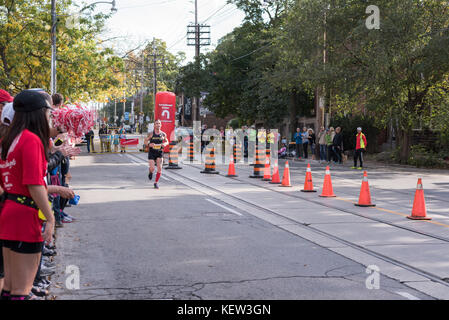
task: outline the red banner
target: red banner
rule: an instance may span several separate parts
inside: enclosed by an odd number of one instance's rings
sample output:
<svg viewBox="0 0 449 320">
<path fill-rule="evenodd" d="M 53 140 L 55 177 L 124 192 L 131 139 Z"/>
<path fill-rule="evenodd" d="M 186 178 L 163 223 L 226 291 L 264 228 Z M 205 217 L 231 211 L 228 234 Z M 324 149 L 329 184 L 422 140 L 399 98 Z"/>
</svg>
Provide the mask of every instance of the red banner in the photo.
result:
<svg viewBox="0 0 449 320">
<path fill-rule="evenodd" d="M 133 145 L 138 145 L 139 141 L 139 139 L 120 139 L 120 143 L 122 146 Z"/>
<path fill-rule="evenodd" d="M 174 134 L 175 127 L 176 109 L 176 95 L 171 92 L 158 92 L 156 95 L 155 120 L 161 120 L 162 125 L 161 130 L 167 134 L 167 137 L 170 143 L 172 139 L 172 134 Z M 167 145 L 164 150 L 164 152 L 169 152 L 169 146 Z"/>
</svg>

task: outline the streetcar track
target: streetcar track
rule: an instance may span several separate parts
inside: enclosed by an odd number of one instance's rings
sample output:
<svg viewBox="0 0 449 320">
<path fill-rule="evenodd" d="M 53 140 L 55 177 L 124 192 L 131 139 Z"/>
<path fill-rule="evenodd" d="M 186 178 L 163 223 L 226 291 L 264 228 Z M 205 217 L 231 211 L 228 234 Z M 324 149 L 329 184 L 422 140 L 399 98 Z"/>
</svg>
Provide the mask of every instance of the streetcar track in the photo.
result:
<svg viewBox="0 0 449 320">
<path fill-rule="evenodd" d="M 205 188 L 211 189 L 214 191 L 261 210 L 290 221 L 297 225 L 314 232 L 315 233 L 333 240 L 360 251 L 374 257 L 397 266 L 414 273 L 422 276 L 428 279 L 443 285 L 449 288 L 449 282 L 436 275 L 386 256 L 354 243 L 340 238 L 324 231 L 318 230 L 309 224 L 300 222 L 271 210 L 224 192 L 220 190 L 193 179 L 172 171 L 173 174 L 197 184 Z M 396 227 L 415 233 L 443 241 L 449 244 L 449 239 L 428 234 L 404 227 L 395 225 L 391 223 L 357 214 L 362 217 L 392 226 Z M 318 204 L 326 207 L 353 214 L 352 212 L 343 210 L 341 208 L 337 208 L 301 197 L 298 198 Z M 262 188 L 284 194 L 283 192 L 262 187 Z M 257 184 L 249 183 L 250 185 L 258 186 Z M 186 184 L 178 180 L 181 183 Z"/>
</svg>

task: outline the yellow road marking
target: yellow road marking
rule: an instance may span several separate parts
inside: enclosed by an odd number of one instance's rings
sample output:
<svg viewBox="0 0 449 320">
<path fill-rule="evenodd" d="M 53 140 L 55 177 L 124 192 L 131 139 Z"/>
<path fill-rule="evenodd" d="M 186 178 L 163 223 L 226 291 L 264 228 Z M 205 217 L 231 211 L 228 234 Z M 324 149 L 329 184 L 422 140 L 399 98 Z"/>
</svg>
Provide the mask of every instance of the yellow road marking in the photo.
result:
<svg viewBox="0 0 449 320">
<path fill-rule="evenodd" d="M 403 216 L 406 217 L 409 215 L 402 213 L 395 211 L 390 210 L 379 207 L 371 207 L 371 209 L 376 209 L 385 212 Z M 442 226 L 448 228 L 449 228 L 449 225 L 442 223 L 430 220 L 419 220 L 421 221 L 433 224 Z M 351 200 L 339 197 L 336 197 L 335 199 L 346 202 L 355 204 L 355 202 L 351 201 Z"/>
</svg>

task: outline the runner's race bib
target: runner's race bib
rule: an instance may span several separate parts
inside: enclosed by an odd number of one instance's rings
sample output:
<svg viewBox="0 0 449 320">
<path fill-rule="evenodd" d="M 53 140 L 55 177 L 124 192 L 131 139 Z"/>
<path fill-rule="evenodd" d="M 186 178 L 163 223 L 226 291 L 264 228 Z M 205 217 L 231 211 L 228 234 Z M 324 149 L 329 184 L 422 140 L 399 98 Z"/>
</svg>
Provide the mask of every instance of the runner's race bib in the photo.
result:
<svg viewBox="0 0 449 320">
<path fill-rule="evenodd" d="M 161 149 L 161 145 L 159 144 L 155 144 L 153 147 L 153 149 L 158 150 L 160 150 Z"/>
</svg>

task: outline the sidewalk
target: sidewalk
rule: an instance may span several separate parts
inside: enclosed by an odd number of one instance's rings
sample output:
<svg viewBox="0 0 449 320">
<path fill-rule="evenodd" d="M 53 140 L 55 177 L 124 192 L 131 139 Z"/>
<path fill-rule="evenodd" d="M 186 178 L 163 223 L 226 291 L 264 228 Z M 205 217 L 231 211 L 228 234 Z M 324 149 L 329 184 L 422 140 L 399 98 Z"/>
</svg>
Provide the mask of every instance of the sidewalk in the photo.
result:
<svg viewBox="0 0 449 320">
<path fill-rule="evenodd" d="M 405 283 L 409 286 L 440 299 L 449 299 L 449 286 L 445 284 L 449 276 L 449 217 L 442 216 L 429 222 L 408 220 L 399 212 L 404 208 L 391 203 L 378 201 L 378 208 L 356 208 L 351 201 L 343 198 L 325 199 L 317 197 L 319 193 L 307 194 L 298 191 L 303 187 L 295 183 L 294 188 L 281 188 L 277 185 L 271 185 L 258 179 L 248 178 L 253 168 L 245 165 L 239 165 L 237 169 L 238 178 L 229 179 L 223 176 L 227 171 L 226 166 L 219 166 L 220 175 L 210 175 L 200 174 L 202 166 L 182 164 L 183 170 L 171 171 L 165 170 L 164 174 L 249 213 L 271 223 L 276 226 L 365 265 L 378 265 L 381 273 Z M 339 189 L 352 188 L 351 192 L 360 188 L 359 186 L 350 186 Z M 282 176 L 283 167 L 279 170 Z"/>
</svg>

